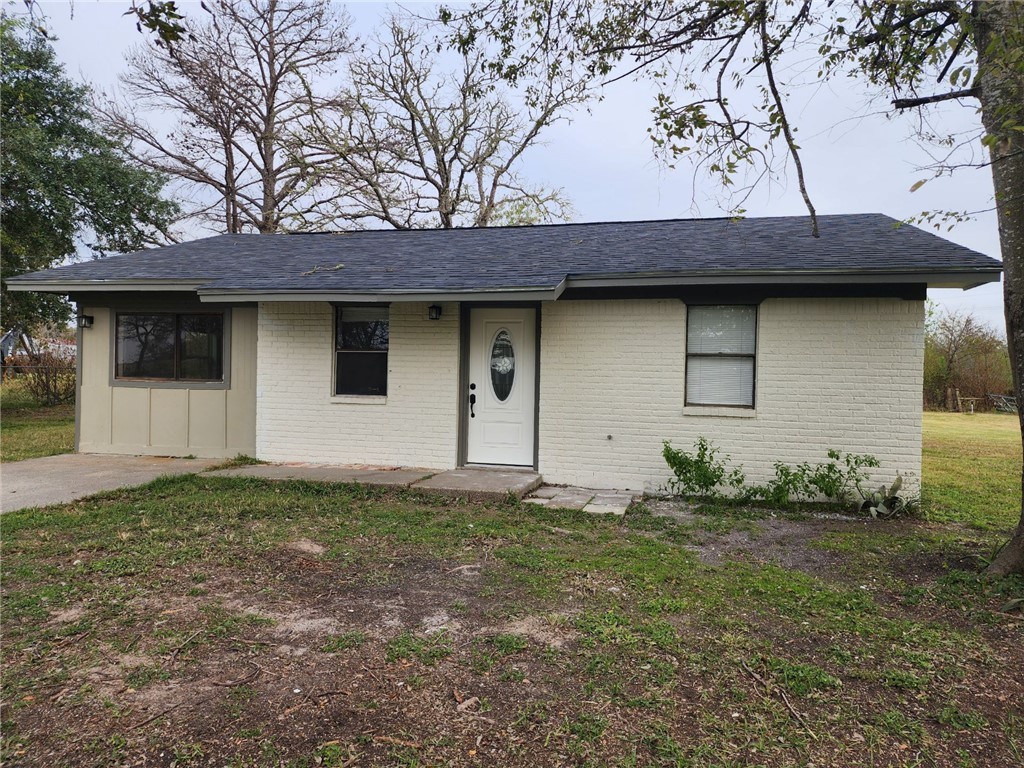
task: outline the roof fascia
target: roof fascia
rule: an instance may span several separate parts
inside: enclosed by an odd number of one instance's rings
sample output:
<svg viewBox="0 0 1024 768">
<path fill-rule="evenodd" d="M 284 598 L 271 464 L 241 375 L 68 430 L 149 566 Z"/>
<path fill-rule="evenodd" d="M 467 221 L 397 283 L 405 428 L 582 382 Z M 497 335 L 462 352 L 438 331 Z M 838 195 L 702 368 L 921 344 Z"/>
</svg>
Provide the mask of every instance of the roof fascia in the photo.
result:
<svg viewBox="0 0 1024 768">
<path fill-rule="evenodd" d="M 860 271 L 787 270 L 767 272 L 737 272 L 679 275 L 658 274 L 621 276 L 611 275 L 589 276 L 568 276 L 568 288 L 602 288 L 656 286 L 681 286 L 723 284 L 754 285 L 789 284 L 795 281 L 806 284 L 866 284 L 925 283 L 931 287 L 947 287 L 967 289 L 988 283 L 999 281 L 1003 268 L 999 266 L 991 268 L 973 268 L 969 270 L 882 272 L 868 270 Z"/>
<path fill-rule="evenodd" d="M 186 280 L 77 280 L 43 280 L 21 279 L 14 277 L 7 281 L 9 290 L 19 292 L 35 291 L 62 294 L 84 292 L 142 291 L 147 292 L 172 291 L 195 291 L 206 281 Z"/>
<path fill-rule="evenodd" d="M 494 289 L 479 291 L 397 292 L 267 291 L 232 290 L 209 288 L 198 291 L 201 302 L 235 302 L 240 300 L 267 302 L 294 302 L 298 301 L 368 303 L 435 302 L 454 302 L 465 301 L 498 303 L 512 301 L 548 301 L 557 300 L 567 287 L 564 279 L 552 288 Z"/>
</svg>

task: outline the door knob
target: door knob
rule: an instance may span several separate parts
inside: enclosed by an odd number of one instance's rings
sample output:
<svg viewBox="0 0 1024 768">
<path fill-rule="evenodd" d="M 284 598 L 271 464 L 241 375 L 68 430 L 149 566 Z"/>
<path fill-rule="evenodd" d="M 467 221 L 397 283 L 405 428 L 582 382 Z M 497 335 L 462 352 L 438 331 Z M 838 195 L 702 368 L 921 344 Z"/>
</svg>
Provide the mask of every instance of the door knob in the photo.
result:
<svg viewBox="0 0 1024 768">
<path fill-rule="evenodd" d="M 470 394 L 469 398 L 470 412 L 471 418 L 475 418 L 474 407 L 476 400 L 476 394 Z"/>
</svg>

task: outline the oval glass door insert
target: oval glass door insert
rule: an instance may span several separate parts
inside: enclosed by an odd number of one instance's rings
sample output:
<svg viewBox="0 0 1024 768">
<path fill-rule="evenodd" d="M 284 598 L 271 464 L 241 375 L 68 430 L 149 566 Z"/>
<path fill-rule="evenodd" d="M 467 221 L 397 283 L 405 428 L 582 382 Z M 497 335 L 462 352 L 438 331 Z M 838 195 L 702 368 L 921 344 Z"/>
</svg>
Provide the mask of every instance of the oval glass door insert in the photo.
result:
<svg viewBox="0 0 1024 768">
<path fill-rule="evenodd" d="M 490 367 L 492 388 L 495 395 L 499 401 L 505 401 L 510 395 L 513 385 L 515 373 L 515 354 L 510 334 L 506 329 L 502 329 L 495 335 L 492 345 L 490 360 Z"/>
</svg>

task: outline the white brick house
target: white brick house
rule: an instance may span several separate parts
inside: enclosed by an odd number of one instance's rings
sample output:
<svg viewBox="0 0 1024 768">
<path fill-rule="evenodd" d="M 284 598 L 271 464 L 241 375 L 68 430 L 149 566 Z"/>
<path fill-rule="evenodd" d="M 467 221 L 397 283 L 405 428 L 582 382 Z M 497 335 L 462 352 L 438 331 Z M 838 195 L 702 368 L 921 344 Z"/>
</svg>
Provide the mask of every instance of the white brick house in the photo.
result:
<svg viewBox="0 0 1024 768">
<path fill-rule="evenodd" d="M 822 217 L 820 239 L 810 238 L 804 219 L 703 220 L 338 235 L 224 236 L 13 278 L 11 289 L 67 293 L 78 303 L 80 320 L 77 443 L 79 451 L 214 456 L 249 454 L 265 460 L 448 468 L 467 465 L 533 466 L 550 483 L 636 489 L 661 485 L 668 473 L 660 454 L 663 439 L 684 447 L 704 435 L 743 465 L 751 479 L 766 479 L 774 462 L 821 461 L 829 448 L 876 455 L 885 474 L 919 478 L 925 287 L 967 287 L 1000 279 L 1000 263 L 882 215 Z"/>
</svg>

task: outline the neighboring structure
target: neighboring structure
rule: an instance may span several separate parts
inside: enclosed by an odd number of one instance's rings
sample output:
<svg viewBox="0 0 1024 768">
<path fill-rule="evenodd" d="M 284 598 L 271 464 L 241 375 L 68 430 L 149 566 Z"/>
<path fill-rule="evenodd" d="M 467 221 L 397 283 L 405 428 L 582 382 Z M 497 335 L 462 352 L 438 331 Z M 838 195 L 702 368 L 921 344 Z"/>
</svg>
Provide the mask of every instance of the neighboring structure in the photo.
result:
<svg viewBox="0 0 1024 768">
<path fill-rule="evenodd" d="M 441 469 L 470 464 L 536 467 L 549 483 L 636 489 L 660 485 L 669 474 L 660 456 L 663 439 L 685 448 L 703 434 L 741 463 L 754 481 L 771 475 L 773 462 L 822 461 L 828 448 L 877 455 L 886 474 L 919 477 L 924 307 L 927 286 L 968 288 L 1000 279 L 1000 262 L 881 215 L 821 216 L 821 238 L 811 238 L 806 218 L 684 220 L 456 230 L 372 231 L 343 234 L 227 235 L 40 272 L 8 280 L 11 289 L 67 293 L 80 307 L 77 448 L 82 451 L 230 457 L 242 452 L 265 460 L 416 466 Z"/>
</svg>

